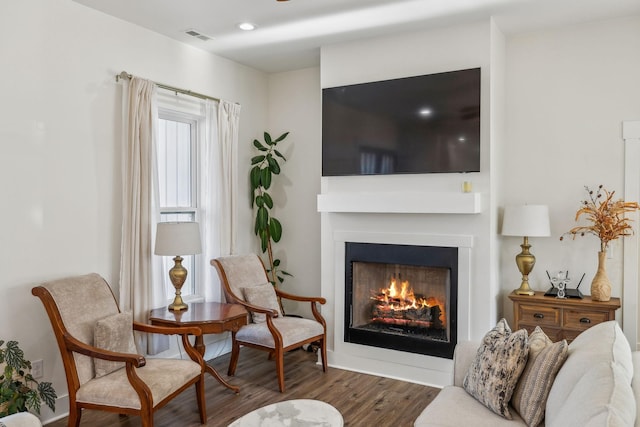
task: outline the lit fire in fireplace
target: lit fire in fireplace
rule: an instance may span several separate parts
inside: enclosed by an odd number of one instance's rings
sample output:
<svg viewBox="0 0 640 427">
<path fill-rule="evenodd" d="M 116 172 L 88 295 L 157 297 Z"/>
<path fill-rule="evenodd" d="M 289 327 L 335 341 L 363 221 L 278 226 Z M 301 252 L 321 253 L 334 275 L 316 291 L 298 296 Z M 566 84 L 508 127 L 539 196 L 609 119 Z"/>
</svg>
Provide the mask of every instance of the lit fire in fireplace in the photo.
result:
<svg viewBox="0 0 640 427">
<path fill-rule="evenodd" d="M 444 304 L 435 297 L 428 297 L 416 296 L 408 281 L 402 281 L 398 286 L 398 282 L 394 277 L 390 282 L 389 287 L 380 289 L 378 292 L 372 291 L 371 299 L 375 301 L 372 308 L 372 321 L 375 323 L 381 323 L 413 327 L 436 328 L 440 329 L 446 327 L 445 323 L 446 318 Z"/>
</svg>

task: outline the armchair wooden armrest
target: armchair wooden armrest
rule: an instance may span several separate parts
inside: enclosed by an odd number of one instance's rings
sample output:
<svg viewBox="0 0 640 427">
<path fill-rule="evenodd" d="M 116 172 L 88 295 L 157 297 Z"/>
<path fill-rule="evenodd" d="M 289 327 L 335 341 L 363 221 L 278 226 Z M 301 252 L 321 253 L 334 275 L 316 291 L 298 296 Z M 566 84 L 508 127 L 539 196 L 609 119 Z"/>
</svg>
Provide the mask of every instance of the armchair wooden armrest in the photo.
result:
<svg viewBox="0 0 640 427">
<path fill-rule="evenodd" d="M 277 295 L 279 297 L 291 300 L 305 302 L 316 302 L 322 304 L 326 304 L 326 299 L 322 297 L 309 297 L 296 295 L 287 293 L 276 288 L 275 290 Z"/>
<path fill-rule="evenodd" d="M 136 367 L 141 367 L 146 365 L 146 360 L 144 356 L 137 354 L 115 352 L 88 345 L 67 334 L 66 333 L 63 337 L 69 350 L 91 357 L 106 360 L 131 364 Z"/>
<path fill-rule="evenodd" d="M 269 317 L 278 317 L 279 315 L 277 311 L 273 309 L 270 309 L 259 306 L 254 305 L 238 299 L 233 302 L 237 304 L 241 305 L 251 312 L 263 313 L 267 315 Z"/>
</svg>

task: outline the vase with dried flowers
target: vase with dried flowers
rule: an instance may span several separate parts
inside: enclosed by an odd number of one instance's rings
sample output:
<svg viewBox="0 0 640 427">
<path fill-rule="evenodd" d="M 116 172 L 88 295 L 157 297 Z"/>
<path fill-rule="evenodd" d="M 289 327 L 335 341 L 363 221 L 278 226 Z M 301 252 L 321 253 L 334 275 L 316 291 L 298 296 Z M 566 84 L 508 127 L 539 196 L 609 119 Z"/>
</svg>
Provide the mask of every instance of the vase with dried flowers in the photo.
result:
<svg viewBox="0 0 640 427">
<path fill-rule="evenodd" d="M 600 240 L 600 250 L 598 254 L 598 268 L 591 285 L 591 296 L 594 301 L 609 301 L 611 296 L 611 284 L 606 273 L 606 253 L 610 242 L 622 237 L 628 236 L 633 234 L 631 219 L 626 217 L 625 214 L 639 210 L 640 206 L 637 202 L 626 202 L 622 199 L 614 200 L 615 191 L 609 191 L 600 185 L 596 192 L 585 186 L 588 196 L 588 200 L 582 201 L 580 209 L 576 213 L 575 220 L 578 221 L 583 214 L 592 224 L 577 226 L 565 233 L 571 235 L 574 240 L 577 235 L 583 236 L 589 234 L 597 236 Z M 564 240 L 562 235 L 559 240 Z"/>
</svg>

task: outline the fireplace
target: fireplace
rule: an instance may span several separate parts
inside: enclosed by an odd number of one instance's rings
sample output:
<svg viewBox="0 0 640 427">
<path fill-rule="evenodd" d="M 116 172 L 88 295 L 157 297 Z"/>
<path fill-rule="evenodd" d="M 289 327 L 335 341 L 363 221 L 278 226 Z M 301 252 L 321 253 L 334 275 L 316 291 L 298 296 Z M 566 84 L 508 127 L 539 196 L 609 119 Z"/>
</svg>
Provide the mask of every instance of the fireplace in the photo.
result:
<svg viewBox="0 0 640 427">
<path fill-rule="evenodd" d="M 452 359 L 457 339 L 458 259 L 458 248 L 449 247 L 345 242 L 345 297 L 344 338 L 345 342 Z"/>
</svg>

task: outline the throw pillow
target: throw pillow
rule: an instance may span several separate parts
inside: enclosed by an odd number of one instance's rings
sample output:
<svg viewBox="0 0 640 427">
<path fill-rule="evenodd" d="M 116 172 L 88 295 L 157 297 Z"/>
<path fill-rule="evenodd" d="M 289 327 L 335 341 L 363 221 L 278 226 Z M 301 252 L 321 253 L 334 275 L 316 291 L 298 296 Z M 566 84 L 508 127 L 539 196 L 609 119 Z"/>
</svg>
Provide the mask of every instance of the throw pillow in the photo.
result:
<svg viewBox="0 0 640 427">
<path fill-rule="evenodd" d="M 526 364 L 529 350 L 527 330 L 522 329 L 512 333 L 505 319 L 501 319 L 495 327 L 485 335 L 463 381 L 463 388 L 478 401 L 497 414 L 511 421 L 512 417 L 509 408 L 509 403 L 518 380 Z"/>
<path fill-rule="evenodd" d="M 268 282 L 264 284 L 250 287 L 242 288 L 242 291 L 246 302 L 264 308 L 276 310 L 279 316 L 282 315 L 275 290 L 272 284 Z M 253 323 L 262 323 L 266 322 L 266 314 L 262 313 L 251 312 Z"/>
<path fill-rule="evenodd" d="M 566 340 L 553 343 L 540 327 L 536 327 L 529 337 L 529 355 L 527 363 L 514 392 L 512 399 L 512 406 L 529 427 L 537 427 L 544 418 L 547 398 L 552 385 L 559 370 L 568 356 L 568 345 Z"/>
<path fill-rule="evenodd" d="M 104 318 L 97 321 L 94 327 L 94 345 L 99 348 L 111 351 L 125 353 L 137 354 L 133 332 L 133 317 L 131 312 L 122 312 Z M 108 374 L 125 366 L 125 362 L 116 362 L 102 359 L 94 358 L 94 365 L 96 377 L 100 377 Z"/>
</svg>

